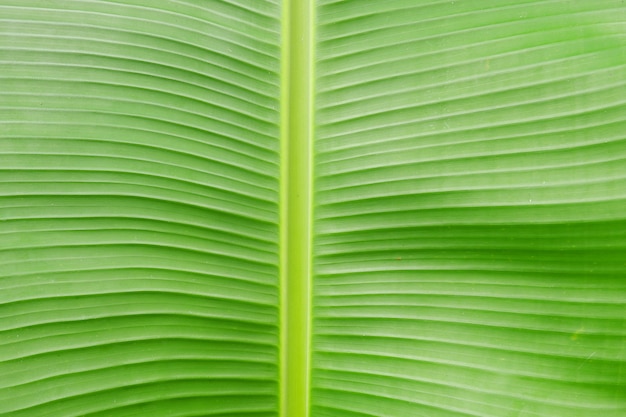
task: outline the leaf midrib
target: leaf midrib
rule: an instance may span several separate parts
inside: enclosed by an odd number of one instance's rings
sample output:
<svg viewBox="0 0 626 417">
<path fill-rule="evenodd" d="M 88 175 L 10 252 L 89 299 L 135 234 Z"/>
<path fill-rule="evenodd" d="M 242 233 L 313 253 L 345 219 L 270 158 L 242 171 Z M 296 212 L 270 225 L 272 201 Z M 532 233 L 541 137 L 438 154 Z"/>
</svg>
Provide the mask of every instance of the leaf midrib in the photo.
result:
<svg viewBox="0 0 626 417">
<path fill-rule="evenodd" d="M 281 260 L 281 307 L 280 326 L 281 331 L 280 350 L 280 417 L 307 417 L 309 413 L 311 290 L 312 163 L 313 99 L 313 44 L 314 0 L 283 0 L 282 32 L 281 133 L 281 223 L 282 227 L 280 240 Z"/>
</svg>

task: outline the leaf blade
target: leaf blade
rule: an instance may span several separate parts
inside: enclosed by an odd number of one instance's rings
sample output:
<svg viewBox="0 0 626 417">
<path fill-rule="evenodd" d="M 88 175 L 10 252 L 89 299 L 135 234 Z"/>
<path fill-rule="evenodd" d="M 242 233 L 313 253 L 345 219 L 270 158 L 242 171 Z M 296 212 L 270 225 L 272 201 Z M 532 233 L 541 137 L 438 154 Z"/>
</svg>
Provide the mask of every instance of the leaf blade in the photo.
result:
<svg viewBox="0 0 626 417">
<path fill-rule="evenodd" d="M 624 412 L 624 280 L 623 187 L 623 98 L 626 86 L 623 56 L 625 44 L 614 23 L 624 20 L 624 7 L 615 2 L 567 4 L 560 2 L 410 2 L 403 0 L 365 5 L 354 2 L 318 2 L 318 81 L 316 134 L 313 416 L 400 416 L 619 415 Z"/>
<path fill-rule="evenodd" d="M 152 1 L 98 2 L 85 1 L 17 2 L 6 0 L 0 6 L 3 21 L 0 40 L 2 128 L 1 133 L 2 182 L 0 186 L 2 225 L 0 331 L 0 367 L 5 378 L 0 389 L 0 413 L 14 416 L 143 415 L 276 415 L 278 404 L 278 239 L 280 40 L 279 6 L 273 2 L 253 4 Z"/>
</svg>

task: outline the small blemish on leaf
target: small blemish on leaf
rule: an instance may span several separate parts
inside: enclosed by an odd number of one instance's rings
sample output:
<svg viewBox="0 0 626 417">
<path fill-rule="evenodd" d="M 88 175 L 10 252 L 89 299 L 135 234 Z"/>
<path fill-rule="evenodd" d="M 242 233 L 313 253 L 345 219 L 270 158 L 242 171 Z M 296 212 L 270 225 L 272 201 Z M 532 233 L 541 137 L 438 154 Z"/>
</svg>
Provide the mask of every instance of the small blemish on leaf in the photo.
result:
<svg viewBox="0 0 626 417">
<path fill-rule="evenodd" d="M 581 327 L 574 332 L 570 337 L 570 338 L 572 341 L 576 341 L 579 337 L 579 335 L 583 333 L 585 329 L 585 328 L 581 326 Z"/>
</svg>

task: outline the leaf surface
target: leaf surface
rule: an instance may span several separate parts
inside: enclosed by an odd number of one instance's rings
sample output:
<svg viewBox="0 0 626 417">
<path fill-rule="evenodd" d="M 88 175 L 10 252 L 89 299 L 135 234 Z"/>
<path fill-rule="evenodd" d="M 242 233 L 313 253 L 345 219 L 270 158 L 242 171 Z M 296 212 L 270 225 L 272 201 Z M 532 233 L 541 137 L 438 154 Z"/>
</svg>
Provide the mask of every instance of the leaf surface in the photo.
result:
<svg viewBox="0 0 626 417">
<path fill-rule="evenodd" d="M 313 386 L 313 417 L 612 416 L 626 414 L 626 319 L 625 125 L 626 70 L 624 34 L 618 29 L 626 17 L 624 5 L 615 1 L 430 1 L 318 1 L 315 162 Z"/>
<path fill-rule="evenodd" d="M 125 416 L 320 417 L 623 417 L 626 411 L 626 69 L 625 7 L 620 0 L 469 0 L 447 1 L 405 0 L 207 1 L 185 0 L 0 0 L 0 415 L 23 417 Z"/>
<path fill-rule="evenodd" d="M 278 240 L 280 33 L 280 7 L 273 2 L 121 1 L 19 1 L 0 1 L 1 178 L 0 327 L 0 414 L 9 416 L 171 416 L 276 415 L 278 379 Z"/>
</svg>

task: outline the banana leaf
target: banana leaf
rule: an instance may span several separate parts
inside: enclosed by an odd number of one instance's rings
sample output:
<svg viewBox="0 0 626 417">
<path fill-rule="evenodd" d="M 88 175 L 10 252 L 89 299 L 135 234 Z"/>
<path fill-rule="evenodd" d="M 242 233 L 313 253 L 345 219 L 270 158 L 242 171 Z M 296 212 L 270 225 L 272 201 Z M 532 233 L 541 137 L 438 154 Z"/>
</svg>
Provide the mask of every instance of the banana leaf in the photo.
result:
<svg viewBox="0 0 626 417">
<path fill-rule="evenodd" d="M 622 417 L 626 415 L 626 4 L 613 0 L 0 0 L 0 415 L 15 417 L 108 417 Z"/>
</svg>

